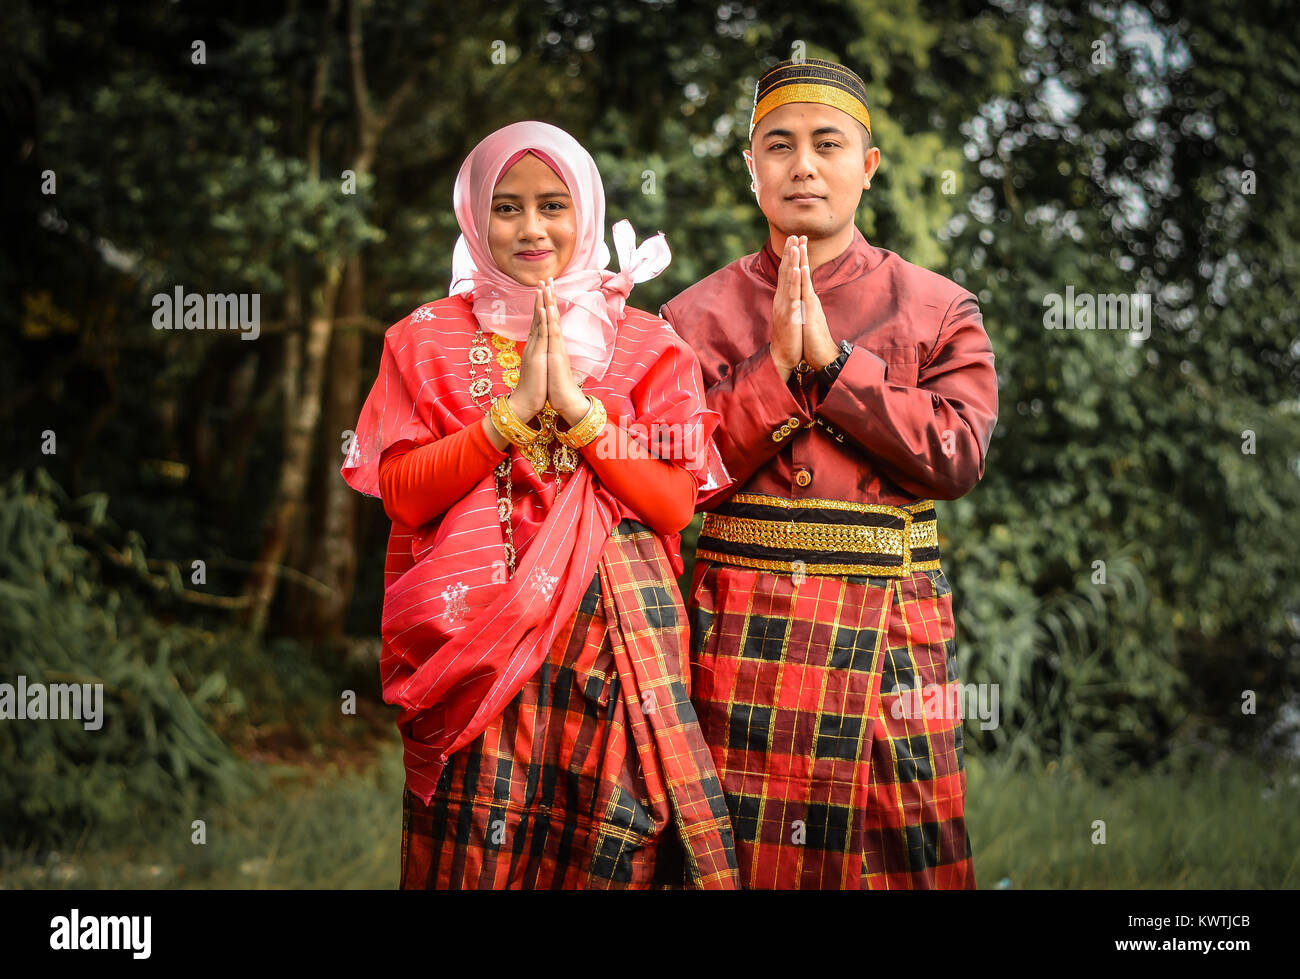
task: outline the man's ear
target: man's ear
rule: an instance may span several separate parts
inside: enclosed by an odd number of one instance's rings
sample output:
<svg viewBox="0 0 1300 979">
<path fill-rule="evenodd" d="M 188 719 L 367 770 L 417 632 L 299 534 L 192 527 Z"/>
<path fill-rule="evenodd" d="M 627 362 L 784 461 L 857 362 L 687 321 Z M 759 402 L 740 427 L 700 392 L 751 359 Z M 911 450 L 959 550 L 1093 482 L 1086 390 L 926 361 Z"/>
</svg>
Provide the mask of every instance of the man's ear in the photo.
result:
<svg viewBox="0 0 1300 979">
<path fill-rule="evenodd" d="M 749 149 L 742 150 L 745 162 L 751 178 L 751 190 L 756 193 L 756 183 L 755 166 L 752 154 Z"/>
<path fill-rule="evenodd" d="M 879 149 L 877 147 L 873 147 L 868 150 L 864 163 L 864 188 L 869 188 L 872 179 L 879 165 L 881 156 Z"/>
</svg>

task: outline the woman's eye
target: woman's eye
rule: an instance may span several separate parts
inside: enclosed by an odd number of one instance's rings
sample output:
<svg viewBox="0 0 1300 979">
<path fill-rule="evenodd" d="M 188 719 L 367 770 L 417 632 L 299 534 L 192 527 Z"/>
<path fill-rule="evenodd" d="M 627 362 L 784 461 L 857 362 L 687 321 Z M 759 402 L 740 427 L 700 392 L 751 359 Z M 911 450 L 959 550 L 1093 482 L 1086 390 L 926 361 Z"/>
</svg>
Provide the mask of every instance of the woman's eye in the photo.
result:
<svg viewBox="0 0 1300 979">
<path fill-rule="evenodd" d="M 542 205 L 546 208 L 550 208 L 553 206 L 553 210 L 564 210 L 564 205 L 560 202 L 556 201 L 552 201 Z"/>
</svg>

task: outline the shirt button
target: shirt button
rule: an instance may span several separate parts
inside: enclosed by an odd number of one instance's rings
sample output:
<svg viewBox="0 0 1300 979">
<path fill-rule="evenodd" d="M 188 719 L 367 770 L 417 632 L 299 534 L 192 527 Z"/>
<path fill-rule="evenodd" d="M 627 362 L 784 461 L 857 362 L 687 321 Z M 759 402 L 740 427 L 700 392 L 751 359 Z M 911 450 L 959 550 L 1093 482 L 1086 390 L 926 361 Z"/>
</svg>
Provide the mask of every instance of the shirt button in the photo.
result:
<svg viewBox="0 0 1300 979">
<path fill-rule="evenodd" d="M 799 419 L 795 417 L 791 417 L 787 424 L 791 430 L 799 427 L 800 423 Z"/>
<path fill-rule="evenodd" d="M 801 468 L 795 471 L 794 478 L 797 485 L 801 487 L 806 487 L 811 483 L 812 475 L 807 469 Z"/>
</svg>

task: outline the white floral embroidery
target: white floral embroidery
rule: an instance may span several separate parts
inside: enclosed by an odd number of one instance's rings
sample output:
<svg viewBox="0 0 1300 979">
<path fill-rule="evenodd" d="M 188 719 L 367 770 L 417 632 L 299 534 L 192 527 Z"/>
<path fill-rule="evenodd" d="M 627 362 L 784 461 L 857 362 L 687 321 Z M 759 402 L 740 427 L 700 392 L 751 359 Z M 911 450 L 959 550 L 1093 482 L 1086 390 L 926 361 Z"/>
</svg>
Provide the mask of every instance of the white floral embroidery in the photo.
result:
<svg viewBox="0 0 1300 979">
<path fill-rule="evenodd" d="M 534 569 L 532 586 L 540 592 L 545 600 L 549 601 L 558 580 L 558 576 L 548 575 L 539 567 Z"/>
<path fill-rule="evenodd" d="M 437 318 L 436 314 L 433 310 L 433 304 L 427 304 L 418 308 L 410 314 L 410 319 L 412 323 L 416 323 Z"/>
<path fill-rule="evenodd" d="M 464 599 L 469 589 L 461 581 L 441 591 L 441 596 L 446 604 L 443 614 L 444 617 L 453 622 L 465 616 L 468 611 L 468 606 Z"/>
</svg>

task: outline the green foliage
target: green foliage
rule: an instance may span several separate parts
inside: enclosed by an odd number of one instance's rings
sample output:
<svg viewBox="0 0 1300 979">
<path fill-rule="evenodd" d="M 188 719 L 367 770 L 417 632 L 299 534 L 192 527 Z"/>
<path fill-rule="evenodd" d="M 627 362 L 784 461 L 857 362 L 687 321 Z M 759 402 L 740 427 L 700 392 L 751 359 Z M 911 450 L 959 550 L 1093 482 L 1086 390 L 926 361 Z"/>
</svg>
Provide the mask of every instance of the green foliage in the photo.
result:
<svg viewBox="0 0 1300 979">
<path fill-rule="evenodd" d="M 1104 781 L 1133 762 L 1151 763 L 1162 758 L 1189 722 L 1187 675 L 1175 666 L 1176 643 L 1171 629 L 1152 628 L 1152 620 L 1160 614 L 1168 627 L 1168 610 L 1153 606 L 1136 556 L 1121 553 L 1104 562 L 1104 584 L 1095 573 L 1084 576 L 1075 588 L 1044 600 L 1016 580 L 985 579 L 983 586 L 958 592 L 959 653 L 963 682 L 998 682 L 999 725 L 986 732 L 972 719 L 967 727 L 1000 760 L 1013 764 L 1041 765 L 1065 757 Z"/>
<path fill-rule="evenodd" d="M 12 685 L 21 674 L 30 683 L 103 683 L 102 727 L 88 731 L 78 719 L 0 721 L 0 756 L 5 758 L 5 778 L 0 781 L 0 834 L 8 845 L 62 843 L 83 834 L 92 838 L 115 834 L 143 819 L 191 819 L 200 803 L 234 799 L 251 787 L 250 775 L 213 728 L 224 713 L 241 710 L 243 700 L 220 669 L 195 670 L 192 659 L 218 642 L 213 633 L 158 621 L 131 592 L 106 587 L 91 555 L 74 541 L 70 526 L 58 518 L 62 493 L 43 471 L 15 474 L 0 490 L 0 678 Z M 85 501 L 90 521 L 103 518 L 103 499 Z"/>
<path fill-rule="evenodd" d="M 1294 31 L 1278 30 L 1279 11 L 1215 3 L 1175 16 L 1167 8 L 1098 3 L 1085 14 L 1067 3 L 1013 5 L 1024 32 L 1016 89 L 968 122 L 968 150 L 984 180 L 947 230 L 951 275 L 978 294 L 998 363 L 1001 410 L 983 481 L 967 499 L 944 507 L 949 563 L 962 619 L 967 681 L 1000 682 L 1026 718 L 1031 703 L 1040 723 L 986 738 L 986 748 L 1016 742 L 1015 757 L 1078 755 L 1102 774 L 1206 745 L 1265 753 L 1278 746 L 1285 709 L 1300 692 L 1300 570 L 1292 543 L 1300 537 L 1300 363 L 1294 296 L 1300 288 L 1300 195 L 1286 175 L 1300 143 L 1295 113 L 1271 111 L 1300 99 L 1295 80 L 1278 67 L 1295 63 Z M 1151 335 L 1044 329 L 1044 295 L 1078 292 L 1152 295 Z M 1089 583 L 1091 565 L 1121 556 L 1125 577 L 1142 586 L 1111 597 Z M 1244 691 L 1258 696 L 1258 714 L 1242 712 Z M 1243 172 L 1251 166 L 1260 180 L 1252 193 Z"/>
</svg>

